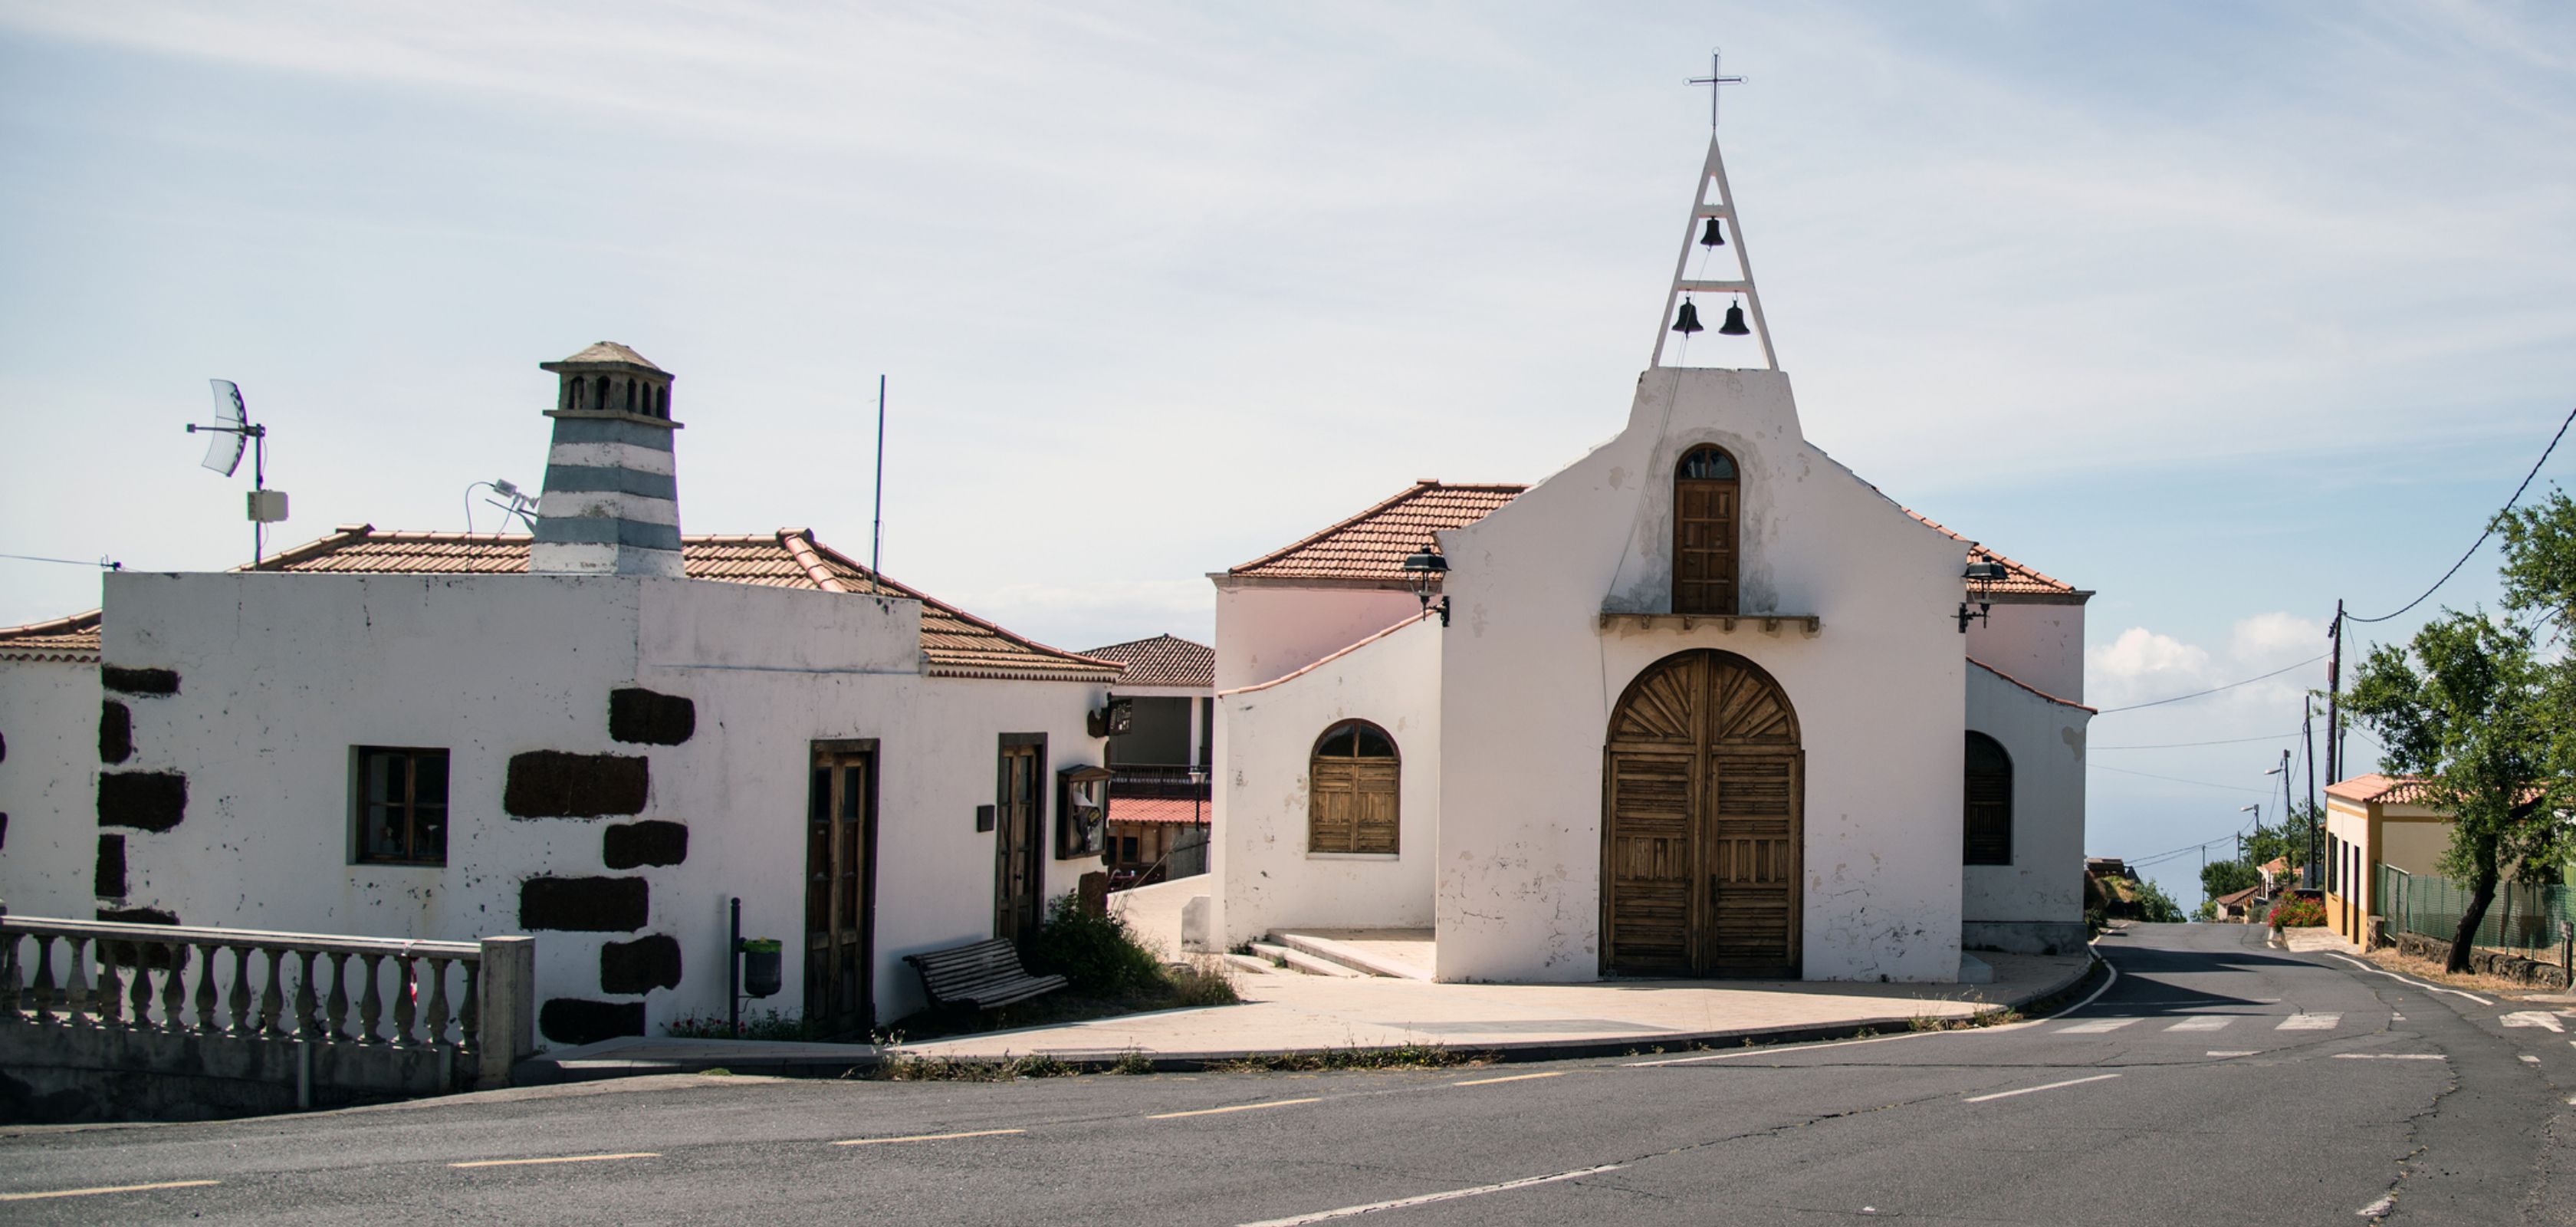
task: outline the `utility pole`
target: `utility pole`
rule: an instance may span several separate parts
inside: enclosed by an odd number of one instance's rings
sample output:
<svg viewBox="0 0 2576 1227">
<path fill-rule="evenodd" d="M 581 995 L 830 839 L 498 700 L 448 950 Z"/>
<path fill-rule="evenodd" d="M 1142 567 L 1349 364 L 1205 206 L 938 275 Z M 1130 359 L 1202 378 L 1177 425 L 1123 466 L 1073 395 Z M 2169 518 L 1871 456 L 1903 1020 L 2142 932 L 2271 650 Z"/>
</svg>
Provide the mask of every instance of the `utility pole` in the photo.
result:
<svg viewBox="0 0 2576 1227">
<path fill-rule="evenodd" d="M 2303 727 L 2308 763 L 2308 799 L 2310 803 L 2309 815 L 2313 825 L 2312 830 L 2321 829 L 2323 824 L 2323 813 L 2318 807 L 2316 773 L 2315 742 L 2313 730 L 2313 704 L 2303 700 Z M 2331 746 L 2331 733 L 2328 740 Z M 2288 782 L 2285 777 L 2285 788 Z"/>
<path fill-rule="evenodd" d="M 2339 599 L 2334 619 L 2330 625 L 2329 683 L 2327 699 L 2328 717 L 2327 744 L 2327 774 L 2329 783 L 2340 781 L 2344 776 L 2338 705 L 2339 693 L 2340 656 L 2342 644 L 2341 628 L 2344 620 L 2344 602 Z M 2313 737 L 2309 742 L 2313 753 Z"/>
</svg>

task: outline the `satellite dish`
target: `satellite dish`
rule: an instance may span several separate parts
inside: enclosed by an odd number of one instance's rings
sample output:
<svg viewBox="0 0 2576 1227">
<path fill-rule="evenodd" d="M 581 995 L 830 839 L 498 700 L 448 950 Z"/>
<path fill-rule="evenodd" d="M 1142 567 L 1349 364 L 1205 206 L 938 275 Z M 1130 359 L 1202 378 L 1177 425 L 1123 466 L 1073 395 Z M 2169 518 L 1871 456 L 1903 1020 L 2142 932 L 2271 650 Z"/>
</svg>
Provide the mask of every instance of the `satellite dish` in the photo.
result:
<svg viewBox="0 0 2576 1227">
<path fill-rule="evenodd" d="M 210 379 L 217 423 L 203 429 L 210 434 L 209 447 L 201 463 L 205 467 L 229 478 L 236 471 L 247 449 L 250 437 L 245 404 L 237 385 L 231 380 Z M 192 434 L 200 429 L 191 425 Z"/>
</svg>

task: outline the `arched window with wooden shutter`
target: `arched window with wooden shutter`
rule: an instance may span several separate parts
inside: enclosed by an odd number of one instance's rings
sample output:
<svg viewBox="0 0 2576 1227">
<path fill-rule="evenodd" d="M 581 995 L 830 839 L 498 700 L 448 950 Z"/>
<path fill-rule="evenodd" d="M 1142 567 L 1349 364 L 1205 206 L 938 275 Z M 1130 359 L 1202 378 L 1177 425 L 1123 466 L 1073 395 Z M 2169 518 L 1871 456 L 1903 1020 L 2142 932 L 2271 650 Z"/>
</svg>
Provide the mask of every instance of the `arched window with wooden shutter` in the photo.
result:
<svg viewBox="0 0 2576 1227">
<path fill-rule="evenodd" d="M 1382 728 L 1364 720 L 1335 723 L 1317 740 L 1309 767 L 1309 853 L 1398 854 L 1400 761 L 1394 743 Z"/>
<path fill-rule="evenodd" d="M 1710 444 L 1691 448 L 1676 466 L 1674 482 L 1672 613 L 1736 615 L 1740 489 L 1737 464 L 1727 452 Z"/>
<path fill-rule="evenodd" d="M 1999 742 L 1984 734 L 1970 730 L 1966 734 L 1964 804 L 1964 863 L 1970 865 L 2008 865 L 2012 863 L 2012 816 L 2013 770 L 2010 758 Z"/>
</svg>

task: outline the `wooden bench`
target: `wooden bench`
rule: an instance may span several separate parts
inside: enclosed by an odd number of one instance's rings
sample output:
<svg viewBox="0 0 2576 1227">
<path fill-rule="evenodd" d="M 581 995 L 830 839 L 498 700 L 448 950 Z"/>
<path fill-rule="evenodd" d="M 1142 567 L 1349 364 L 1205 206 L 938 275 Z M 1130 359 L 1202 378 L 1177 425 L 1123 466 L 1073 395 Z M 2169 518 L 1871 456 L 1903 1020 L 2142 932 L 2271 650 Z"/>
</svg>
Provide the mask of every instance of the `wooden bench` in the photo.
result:
<svg viewBox="0 0 2576 1227">
<path fill-rule="evenodd" d="M 925 988 L 935 1006 L 988 1009 L 1027 1000 L 1064 987 L 1067 982 L 1061 975 L 1032 976 L 1021 964 L 1013 941 L 997 938 L 949 949 L 902 956 L 919 972 Z"/>
</svg>

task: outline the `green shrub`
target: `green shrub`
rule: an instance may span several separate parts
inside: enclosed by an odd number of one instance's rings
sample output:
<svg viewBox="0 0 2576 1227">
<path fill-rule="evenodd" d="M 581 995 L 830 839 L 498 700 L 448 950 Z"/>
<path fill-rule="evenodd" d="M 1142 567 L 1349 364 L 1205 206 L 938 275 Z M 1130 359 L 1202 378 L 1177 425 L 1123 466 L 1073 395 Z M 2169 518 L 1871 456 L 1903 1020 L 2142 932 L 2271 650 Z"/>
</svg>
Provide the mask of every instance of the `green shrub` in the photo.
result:
<svg viewBox="0 0 2576 1227">
<path fill-rule="evenodd" d="M 1032 973 L 1063 975 L 1074 993 L 1098 996 L 1120 996 L 1154 990 L 1164 978 L 1158 955 L 1137 943 L 1122 917 L 1095 915 L 1083 910 L 1071 894 L 1052 902 L 1047 920 L 1022 953 Z"/>
<path fill-rule="evenodd" d="M 2325 909 L 2321 901 L 2313 898 L 2293 898 L 2276 903 L 2269 913 L 2269 926 L 2276 931 L 2289 927 L 2320 927 L 2326 923 Z"/>
</svg>

